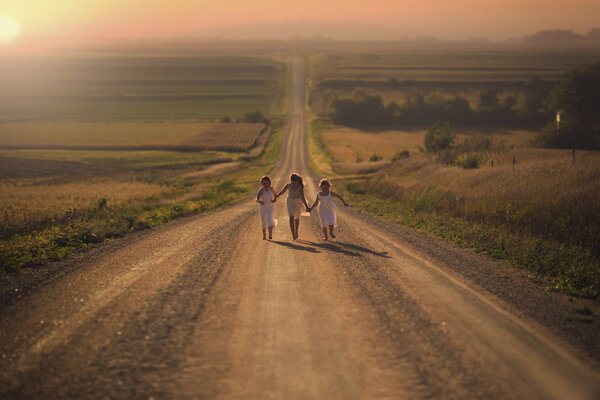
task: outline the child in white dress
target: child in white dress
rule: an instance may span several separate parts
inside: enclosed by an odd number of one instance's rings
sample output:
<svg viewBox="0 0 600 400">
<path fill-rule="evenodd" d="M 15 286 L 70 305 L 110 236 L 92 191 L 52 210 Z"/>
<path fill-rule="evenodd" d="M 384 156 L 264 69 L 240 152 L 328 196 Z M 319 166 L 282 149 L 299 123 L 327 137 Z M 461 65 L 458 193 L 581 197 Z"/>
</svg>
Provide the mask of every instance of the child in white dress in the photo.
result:
<svg viewBox="0 0 600 400">
<path fill-rule="evenodd" d="M 286 203 L 290 220 L 290 227 L 293 240 L 297 240 L 300 221 L 300 217 L 304 206 L 307 212 L 309 208 L 305 198 L 303 181 L 301 176 L 293 172 L 290 177 L 290 183 L 286 184 L 282 190 L 275 195 L 275 200 L 287 191 L 288 191 L 288 196 L 286 200 Z"/>
<path fill-rule="evenodd" d="M 331 238 L 335 239 L 334 228 L 336 225 L 336 214 L 335 210 L 336 206 L 333 200 L 333 196 L 339 198 L 345 206 L 349 205 L 341 196 L 334 192 L 330 191 L 331 185 L 328 180 L 322 179 L 319 184 L 320 191 L 311 207 L 309 209 L 310 212 L 315 206 L 319 206 L 318 210 L 323 232 L 323 240 L 328 240 L 328 228 Z"/>
<path fill-rule="evenodd" d="M 262 239 L 266 241 L 266 232 L 268 228 L 269 239 L 272 239 L 273 228 L 277 225 L 277 220 L 273 217 L 275 195 L 273 190 L 271 187 L 271 179 L 267 176 L 263 176 L 261 179 L 261 187 L 257 193 L 256 202 L 259 203 L 259 212 L 261 220 L 262 234 L 263 235 Z"/>
</svg>

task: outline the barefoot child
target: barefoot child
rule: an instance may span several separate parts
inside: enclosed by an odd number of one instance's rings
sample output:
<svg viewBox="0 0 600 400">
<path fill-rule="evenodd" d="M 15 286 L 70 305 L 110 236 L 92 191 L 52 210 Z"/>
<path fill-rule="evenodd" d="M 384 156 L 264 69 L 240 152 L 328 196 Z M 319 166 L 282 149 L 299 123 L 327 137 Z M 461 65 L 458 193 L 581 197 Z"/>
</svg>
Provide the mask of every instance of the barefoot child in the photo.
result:
<svg viewBox="0 0 600 400">
<path fill-rule="evenodd" d="M 286 201 L 289 217 L 290 215 L 290 227 L 293 240 L 297 240 L 301 213 L 303 204 L 308 212 L 308 205 L 305 198 L 303 181 L 301 176 L 295 173 L 292 173 L 290 179 L 290 183 L 286 184 L 282 190 L 275 195 L 275 200 L 287 191 L 288 191 L 288 196 Z"/>
<path fill-rule="evenodd" d="M 267 176 L 263 176 L 261 179 L 261 187 L 257 193 L 256 202 L 259 203 L 259 212 L 261 221 L 263 240 L 266 240 L 266 232 L 268 227 L 269 239 L 272 239 L 272 232 L 277 223 L 273 216 L 274 202 L 275 197 L 274 192 L 271 187 L 271 179 Z"/>
<path fill-rule="evenodd" d="M 331 238 L 335 239 L 334 229 L 336 222 L 335 204 L 332 197 L 338 197 L 346 207 L 348 204 L 341 196 L 334 192 L 330 191 L 331 185 L 328 180 L 322 179 L 319 184 L 320 191 L 311 207 L 309 209 L 310 212 L 318 203 L 319 207 L 318 210 L 323 232 L 323 240 L 328 240 L 327 228 L 329 231 Z"/>
</svg>

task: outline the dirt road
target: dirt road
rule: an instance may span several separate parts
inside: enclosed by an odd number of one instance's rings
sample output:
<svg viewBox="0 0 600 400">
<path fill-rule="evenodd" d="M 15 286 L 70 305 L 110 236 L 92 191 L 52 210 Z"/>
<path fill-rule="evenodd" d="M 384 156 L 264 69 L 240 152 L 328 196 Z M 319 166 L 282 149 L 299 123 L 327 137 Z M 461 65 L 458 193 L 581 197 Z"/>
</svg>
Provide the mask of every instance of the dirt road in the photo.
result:
<svg viewBox="0 0 600 400">
<path fill-rule="evenodd" d="M 279 223 L 273 242 L 261 240 L 256 204 L 251 202 L 173 223 L 92 252 L 68 272 L 50 280 L 0 311 L 0 398 L 152 398 L 293 399 L 450 398 L 599 399 L 598 373 L 576 358 L 567 347 L 532 323 L 514 315 L 493 298 L 449 272 L 443 258 L 434 261 L 414 251 L 366 217 L 340 209 L 338 241 L 321 243 L 316 212 L 311 218 L 302 218 L 299 241 L 290 241 L 284 200 L 277 203 Z M 315 196 L 315 182 L 309 173 L 306 151 L 303 66 L 298 58 L 294 63 L 290 126 L 280 163 L 271 177 L 279 190 L 292 170 L 304 174 L 310 202 Z"/>
</svg>

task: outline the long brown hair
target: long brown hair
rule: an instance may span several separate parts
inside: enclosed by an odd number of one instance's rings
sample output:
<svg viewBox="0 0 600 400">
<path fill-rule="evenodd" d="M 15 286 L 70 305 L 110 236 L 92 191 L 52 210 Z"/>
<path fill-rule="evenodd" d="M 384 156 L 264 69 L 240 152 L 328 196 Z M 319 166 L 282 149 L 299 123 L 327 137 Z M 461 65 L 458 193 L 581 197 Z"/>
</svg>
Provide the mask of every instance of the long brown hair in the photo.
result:
<svg viewBox="0 0 600 400">
<path fill-rule="evenodd" d="M 292 173 L 290 177 L 290 181 L 292 181 L 297 180 L 302 188 L 303 187 L 304 187 L 303 181 L 302 177 L 298 174 L 296 173 Z"/>
</svg>

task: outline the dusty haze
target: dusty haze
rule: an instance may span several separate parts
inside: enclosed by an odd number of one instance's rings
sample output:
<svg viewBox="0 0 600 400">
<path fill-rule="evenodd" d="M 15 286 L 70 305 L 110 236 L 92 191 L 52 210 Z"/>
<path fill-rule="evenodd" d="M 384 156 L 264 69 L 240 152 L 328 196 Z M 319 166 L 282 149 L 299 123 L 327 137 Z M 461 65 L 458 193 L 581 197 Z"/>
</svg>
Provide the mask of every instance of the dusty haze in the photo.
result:
<svg viewBox="0 0 600 400">
<path fill-rule="evenodd" d="M 46 42 L 74 42 L 93 37 L 122 38 L 209 37 L 256 39 L 285 38 L 295 35 L 310 36 L 323 36 L 342 39 L 397 39 L 405 37 L 437 36 L 446 39 L 481 37 L 499 40 L 526 35 L 542 29 L 558 28 L 571 29 L 583 33 L 594 27 L 600 19 L 600 3 L 596 0 L 569 0 L 551 1 L 529 0 L 427 0 L 330 0 L 326 2 L 314 0 L 292 0 L 288 1 L 270 0 L 226 0 L 218 1 L 177 0 L 149 2 L 142 0 L 57 0 L 40 2 L 36 0 L 1 0 L 0 14 L 15 16 L 20 21 L 23 33 L 11 46 L 29 41 Z"/>
</svg>

